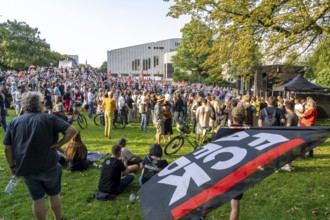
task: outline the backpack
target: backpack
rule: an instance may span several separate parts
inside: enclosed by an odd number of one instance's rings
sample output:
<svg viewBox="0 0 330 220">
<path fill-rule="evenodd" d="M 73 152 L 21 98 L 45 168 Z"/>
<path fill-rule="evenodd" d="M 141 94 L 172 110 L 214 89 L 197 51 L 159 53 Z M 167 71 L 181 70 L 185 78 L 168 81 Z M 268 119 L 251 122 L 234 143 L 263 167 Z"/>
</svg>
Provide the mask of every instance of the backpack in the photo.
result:
<svg viewBox="0 0 330 220">
<path fill-rule="evenodd" d="M 277 126 L 279 125 L 278 120 L 276 117 L 276 109 L 274 110 L 272 115 L 269 115 L 267 109 L 268 108 L 264 108 L 265 115 L 266 115 L 263 122 L 263 126 L 266 127 L 273 126 Z"/>
<path fill-rule="evenodd" d="M 244 124 L 251 125 L 252 127 L 253 123 L 253 106 L 251 105 L 247 106 L 249 107 L 245 107 L 245 111 L 246 117 L 244 121 Z"/>
<path fill-rule="evenodd" d="M 210 118 L 215 121 L 216 119 L 216 115 L 215 110 L 213 106 L 210 106 L 211 110 Z"/>
</svg>

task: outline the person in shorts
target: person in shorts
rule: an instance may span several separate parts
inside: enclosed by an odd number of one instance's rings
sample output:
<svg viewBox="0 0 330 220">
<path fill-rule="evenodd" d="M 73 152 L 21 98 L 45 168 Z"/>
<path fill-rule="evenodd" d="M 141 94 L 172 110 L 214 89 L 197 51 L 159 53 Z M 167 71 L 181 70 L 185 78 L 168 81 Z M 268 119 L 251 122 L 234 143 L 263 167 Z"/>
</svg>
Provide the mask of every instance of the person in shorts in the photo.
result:
<svg viewBox="0 0 330 220">
<path fill-rule="evenodd" d="M 61 189 L 61 183 L 62 167 L 58 162 L 57 150 L 61 150 L 61 147 L 73 137 L 78 132 L 75 128 L 60 118 L 52 114 L 43 113 L 43 108 L 41 96 L 36 92 L 27 92 L 22 95 L 22 108 L 24 112 L 21 116 L 14 118 L 8 125 L 4 140 L 6 158 L 9 164 L 12 174 L 23 178 L 28 189 L 32 200 L 32 207 L 33 213 L 36 219 L 46 219 L 46 208 L 44 198 L 46 194 L 49 195 L 50 205 L 55 219 L 62 219 L 62 208 L 60 195 Z M 59 140 L 59 133 L 64 133 L 63 137 Z"/>
</svg>

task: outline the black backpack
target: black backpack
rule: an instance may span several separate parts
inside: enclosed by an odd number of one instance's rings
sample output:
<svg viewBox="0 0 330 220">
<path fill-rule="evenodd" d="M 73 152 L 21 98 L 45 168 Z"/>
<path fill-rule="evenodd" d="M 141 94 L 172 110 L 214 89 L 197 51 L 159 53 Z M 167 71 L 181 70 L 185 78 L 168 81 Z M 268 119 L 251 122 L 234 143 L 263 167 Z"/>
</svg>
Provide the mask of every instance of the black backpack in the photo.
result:
<svg viewBox="0 0 330 220">
<path fill-rule="evenodd" d="M 265 117 L 263 122 L 263 126 L 265 127 L 274 126 L 279 126 L 278 119 L 276 117 L 276 109 L 274 110 L 272 115 L 269 115 L 268 110 L 267 112 L 267 108 L 264 108 L 263 111 L 264 111 L 266 116 Z"/>
<path fill-rule="evenodd" d="M 210 118 L 215 121 L 216 119 L 216 115 L 215 110 L 213 106 L 211 106 L 211 111 Z"/>
<path fill-rule="evenodd" d="M 253 105 L 249 105 L 249 106 L 245 108 L 246 117 L 244 121 L 244 124 L 251 125 L 252 127 L 253 123 L 253 110 L 254 106 Z"/>
</svg>

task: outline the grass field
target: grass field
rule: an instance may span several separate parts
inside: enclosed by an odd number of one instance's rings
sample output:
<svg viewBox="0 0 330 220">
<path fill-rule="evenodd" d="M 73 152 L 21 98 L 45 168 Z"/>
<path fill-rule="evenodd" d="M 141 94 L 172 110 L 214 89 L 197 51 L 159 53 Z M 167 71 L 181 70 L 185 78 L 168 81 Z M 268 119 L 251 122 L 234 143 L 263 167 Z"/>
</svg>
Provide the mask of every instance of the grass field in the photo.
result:
<svg viewBox="0 0 330 220">
<path fill-rule="evenodd" d="M 245 220 L 299 219 L 303 220 L 316 219 L 330 219 L 330 138 L 323 145 L 315 149 L 315 159 L 298 160 L 293 162 L 294 172 L 280 172 L 272 175 L 246 192 L 241 202 L 241 212 L 240 219 Z M 140 220 L 142 216 L 138 202 L 129 203 L 129 194 L 136 194 L 139 189 L 138 178 L 133 183 L 125 192 L 113 201 L 106 202 L 90 201 L 91 196 L 96 192 L 100 171 L 96 169 L 90 169 L 82 173 L 69 173 L 63 169 L 62 186 L 62 192 L 63 214 L 66 219 L 100 219 L 105 220 L 110 219 L 123 219 Z M 113 140 L 107 140 L 103 134 L 103 127 L 96 127 L 92 120 L 88 120 L 88 129 L 81 130 L 75 122 L 74 125 L 81 133 L 83 140 L 90 151 L 111 152 L 111 148 L 121 136 L 128 140 L 127 147 L 143 158 L 147 154 L 149 146 L 154 142 L 154 128 L 149 127 L 149 133 L 140 132 L 138 123 L 136 122 L 122 130 L 113 129 Z M 21 181 L 11 196 L 0 193 L 0 220 L 33 219 L 31 208 L 31 202 L 25 185 Z M 0 167 L 4 169 L 0 171 L 0 190 L 3 191 L 11 176 L 4 154 L 3 149 L 0 153 Z M 210 214 L 207 219 L 219 220 L 229 218 L 230 208 L 227 203 Z M 165 156 L 170 163 L 193 149 L 185 145 L 175 156 Z M 4 132 L 0 129 L 0 139 L 3 140 Z M 48 211 L 48 219 L 52 219 L 51 212 Z M 330 125 L 324 121 L 321 125 Z"/>
</svg>

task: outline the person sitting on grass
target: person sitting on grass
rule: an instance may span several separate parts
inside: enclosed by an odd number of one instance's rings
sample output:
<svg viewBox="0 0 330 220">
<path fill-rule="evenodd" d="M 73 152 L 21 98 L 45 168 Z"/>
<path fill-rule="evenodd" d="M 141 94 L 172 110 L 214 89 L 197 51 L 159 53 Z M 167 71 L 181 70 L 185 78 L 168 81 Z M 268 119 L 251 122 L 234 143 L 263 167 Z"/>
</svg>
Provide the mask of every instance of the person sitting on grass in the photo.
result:
<svg viewBox="0 0 330 220">
<path fill-rule="evenodd" d="M 129 173 L 136 171 L 140 166 L 140 162 L 141 164 L 142 162 L 141 158 L 137 155 L 134 154 L 128 149 L 126 147 L 127 140 L 124 138 L 120 138 L 118 141 L 118 145 L 121 146 L 121 157 L 123 161 L 127 161 L 127 168 Z"/>
<path fill-rule="evenodd" d="M 112 148 L 112 153 L 111 157 L 106 158 L 102 164 L 101 173 L 98 186 L 98 191 L 96 194 L 96 199 L 101 200 L 106 200 L 113 199 L 117 195 L 123 192 L 126 187 L 134 180 L 134 175 L 129 173 L 127 168 L 127 164 L 124 164 L 122 160 L 120 160 L 121 154 L 121 146 L 115 144 Z"/>
<path fill-rule="evenodd" d="M 143 164 L 143 168 L 141 174 L 140 180 L 140 184 L 141 186 L 159 172 L 167 166 L 168 164 L 167 160 L 162 158 L 163 152 L 162 147 L 158 144 L 154 144 L 150 147 L 149 151 L 149 155 L 144 159 Z"/>
<path fill-rule="evenodd" d="M 90 162 L 87 158 L 87 148 L 81 139 L 80 132 L 77 132 L 72 138 L 66 149 L 64 151 L 65 158 L 67 159 L 67 169 L 69 172 L 86 170 L 91 166 L 96 166 L 96 164 L 91 161 Z"/>
</svg>

